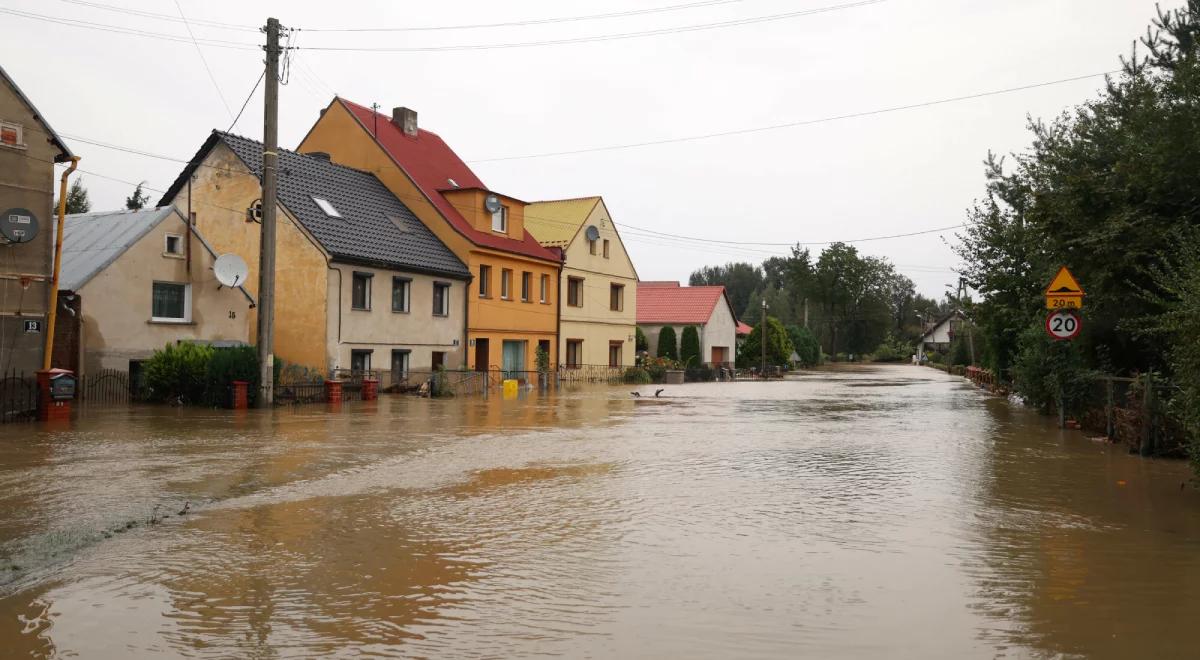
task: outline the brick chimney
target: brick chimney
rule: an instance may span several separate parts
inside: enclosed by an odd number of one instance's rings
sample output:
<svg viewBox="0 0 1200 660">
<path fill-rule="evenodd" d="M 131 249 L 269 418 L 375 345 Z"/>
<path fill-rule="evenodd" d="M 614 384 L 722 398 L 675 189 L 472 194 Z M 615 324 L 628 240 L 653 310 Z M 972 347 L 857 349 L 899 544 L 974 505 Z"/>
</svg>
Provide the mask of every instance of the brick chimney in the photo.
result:
<svg viewBox="0 0 1200 660">
<path fill-rule="evenodd" d="M 406 135 L 413 137 L 417 137 L 418 133 L 417 111 L 404 107 L 394 107 L 392 114 L 392 122 L 403 130 Z"/>
</svg>

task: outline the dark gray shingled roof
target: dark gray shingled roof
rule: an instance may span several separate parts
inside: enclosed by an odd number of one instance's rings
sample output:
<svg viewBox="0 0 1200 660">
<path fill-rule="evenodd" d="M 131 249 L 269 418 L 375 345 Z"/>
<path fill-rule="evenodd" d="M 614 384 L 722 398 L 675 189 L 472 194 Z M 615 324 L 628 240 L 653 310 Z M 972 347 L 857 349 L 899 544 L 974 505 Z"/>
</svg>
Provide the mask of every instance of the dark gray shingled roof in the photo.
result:
<svg viewBox="0 0 1200 660">
<path fill-rule="evenodd" d="M 279 149 L 278 198 L 281 206 L 287 209 L 337 261 L 434 274 L 463 279 L 471 277 L 468 268 L 397 198 L 373 174 L 332 163 L 323 157 Z M 218 141 L 224 142 L 257 177 L 262 173 L 262 142 L 214 130 L 189 165 L 165 194 L 161 203 L 169 203 Z M 314 202 L 313 197 L 326 199 L 342 217 L 330 217 Z"/>
</svg>

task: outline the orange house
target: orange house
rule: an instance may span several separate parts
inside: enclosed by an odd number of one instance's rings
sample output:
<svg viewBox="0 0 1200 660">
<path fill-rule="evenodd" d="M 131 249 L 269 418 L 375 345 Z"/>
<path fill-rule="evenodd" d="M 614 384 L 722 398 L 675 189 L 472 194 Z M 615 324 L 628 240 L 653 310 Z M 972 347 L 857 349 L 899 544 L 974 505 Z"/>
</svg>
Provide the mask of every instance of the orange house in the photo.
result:
<svg viewBox="0 0 1200 660">
<path fill-rule="evenodd" d="M 474 278 L 468 297 L 467 325 L 467 362 L 469 369 L 514 372 L 536 372 L 536 355 L 539 350 L 547 352 L 551 366 L 557 364 L 560 256 L 539 244 L 525 229 L 524 214 L 526 202 L 490 190 L 438 135 L 418 127 L 416 111 L 396 107 L 390 116 L 336 97 L 324 111 L 296 150 L 306 153 L 326 153 L 337 163 L 373 173 L 469 268 Z"/>
</svg>

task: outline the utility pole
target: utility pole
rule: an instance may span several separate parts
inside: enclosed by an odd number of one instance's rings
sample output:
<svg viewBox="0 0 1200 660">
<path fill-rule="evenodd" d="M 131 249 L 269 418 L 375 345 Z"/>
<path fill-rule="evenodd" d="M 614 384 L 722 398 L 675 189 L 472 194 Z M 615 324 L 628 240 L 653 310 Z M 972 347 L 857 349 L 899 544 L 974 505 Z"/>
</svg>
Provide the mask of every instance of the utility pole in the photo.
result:
<svg viewBox="0 0 1200 660">
<path fill-rule="evenodd" d="M 803 324 L 805 329 L 809 329 L 809 299 L 805 296 L 803 303 Z"/>
<path fill-rule="evenodd" d="M 273 403 L 273 350 L 277 183 L 277 142 L 278 120 L 279 47 L 280 25 L 278 19 L 269 18 L 266 25 L 266 58 L 262 201 L 263 209 L 261 229 L 259 271 L 257 344 L 260 367 L 260 390 L 258 402 L 261 407 L 271 407 Z"/>
<path fill-rule="evenodd" d="M 767 302 L 764 297 L 762 301 L 762 329 L 761 336 L 762 372 L 763 379 L 767 379 L 766 362 L 767 330 L 768 325 L 767 322 Z"/>
</svg>

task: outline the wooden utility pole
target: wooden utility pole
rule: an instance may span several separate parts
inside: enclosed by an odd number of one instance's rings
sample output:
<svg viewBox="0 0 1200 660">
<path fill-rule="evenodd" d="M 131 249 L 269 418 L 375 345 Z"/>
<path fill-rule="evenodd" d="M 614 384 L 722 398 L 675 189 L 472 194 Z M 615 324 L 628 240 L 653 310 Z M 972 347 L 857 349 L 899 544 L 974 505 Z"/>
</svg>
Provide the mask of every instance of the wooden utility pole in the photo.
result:
<svg viewBox="0 0 1200 660">
<path fill-rule="evenodd" d="M 269 18 L 266 25 L 266 75 L 263 154 L 262 212 L 259 269 L 257 344 L 260 367 L 260 391 L 258 401 L 261 407 L 273 406 L 273 346 L 276 222 L 278 102 L 279 64 L 280 49 L 279 45 L 280 25 L 277 19 Z"/>
</svg>

